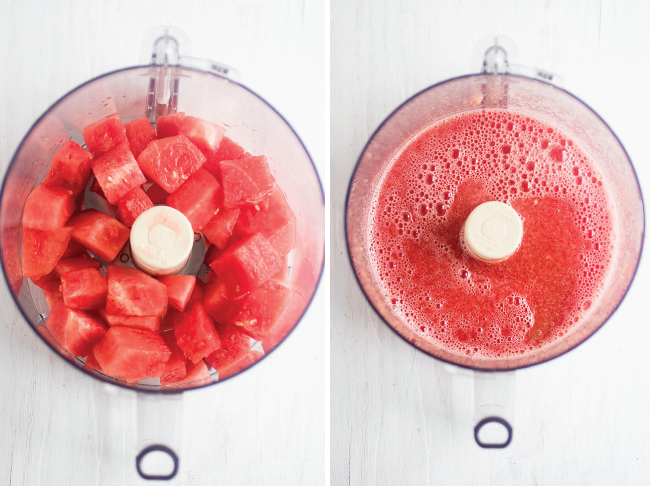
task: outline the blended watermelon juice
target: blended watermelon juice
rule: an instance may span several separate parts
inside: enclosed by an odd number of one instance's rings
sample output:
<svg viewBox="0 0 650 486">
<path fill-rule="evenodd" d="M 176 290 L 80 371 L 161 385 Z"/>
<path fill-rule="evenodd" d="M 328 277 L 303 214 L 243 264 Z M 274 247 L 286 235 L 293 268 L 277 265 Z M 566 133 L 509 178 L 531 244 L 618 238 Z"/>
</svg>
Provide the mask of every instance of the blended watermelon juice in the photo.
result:
<svg viewBox="0 0 650 486">
<path fill-rule="evenodd" d="M 580 321 L 597 299 L 609 272 L 615 238 L 612 215 L 602 177 L 572 140 L 545 123 L 517 113 L 499 110 L 482 110 L 445 119 L 420 134 L 408 143 L 390 164 L 375 192 L 369 217 L 369 251 L 374 273 L 381 290 L 395 313 L 417 333 L 439 346 L 456 353 L 493 358 L 524 354 L 559 339 Z M 498 201 L 511 205 L 522 219 L 524 232 L 520 247 L 510 258 L 498 263 L 486 263 L 471 257 L 465 248 L 461 233 L 466 220 L 474 208 L 485 201 Z"/>
</svg>

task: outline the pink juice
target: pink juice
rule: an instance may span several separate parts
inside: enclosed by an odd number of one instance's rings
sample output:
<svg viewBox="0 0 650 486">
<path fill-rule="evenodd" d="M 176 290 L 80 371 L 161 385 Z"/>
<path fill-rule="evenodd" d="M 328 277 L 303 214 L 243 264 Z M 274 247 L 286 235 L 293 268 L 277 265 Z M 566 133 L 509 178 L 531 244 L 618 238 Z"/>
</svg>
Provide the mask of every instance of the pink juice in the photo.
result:
<svg viewBox="0 0 650 486">
<path fill-rule="evenodd" d="M 374 195 L 369 224 L 370 255 L 374 272 L 383 294 L 396 314 L 416 332 L 437 345 L 458 353 L 488 357 L 520 355 L 559 339 L 578 323 L 597 299 L 609 270 L 614 238 L 612 216 L 601 175 L 593 168 L 585 154 L 569 139 L 543 122 L 509 111 L 490 110 L 458 115 L 445 119 L 419 135 L 404 147 L 386 171 Z M 461 232 L 466 219 L 475 207 L 486 201 L 499 201 L 512 205 L 523 221 L 524 235 L 519 249 L 508 260 L 498 263 L 485 263 L 471 257 L 463 247 Z"/>
</svg>

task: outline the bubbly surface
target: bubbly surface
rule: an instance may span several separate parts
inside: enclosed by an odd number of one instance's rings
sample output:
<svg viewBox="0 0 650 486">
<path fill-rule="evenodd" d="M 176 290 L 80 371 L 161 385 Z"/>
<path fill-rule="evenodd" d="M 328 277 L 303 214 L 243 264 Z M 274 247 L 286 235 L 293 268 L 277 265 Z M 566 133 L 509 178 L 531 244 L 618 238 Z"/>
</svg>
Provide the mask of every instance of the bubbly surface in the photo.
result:
<svg viewBox="0 0 650 486">
<path fill-rule="evenodd" d="M 601 176 L 580 149 L 570 139 L 542 122 L 520 114 L 498 110 L 482 110 L 447 118 L 420 134 L 401 151 L 385 172 L 375 194 L 369 218 L 369 252 L 376 278 L 385 297 L 396 314 L 416 332 L 437 345 L 457 353 L 495 358 L 523 354 L 559 339 L 586 314 L 598 296 L 609 270 L 615 238 L 606 189 Z M 463 247 L 461 232 L 466 218 L 476 206 L 491 199 L 511 205 L 523 219 L 524 235 L 518 251 L 505 262 L 489 264 L 473 259 Z"/>
</svg>

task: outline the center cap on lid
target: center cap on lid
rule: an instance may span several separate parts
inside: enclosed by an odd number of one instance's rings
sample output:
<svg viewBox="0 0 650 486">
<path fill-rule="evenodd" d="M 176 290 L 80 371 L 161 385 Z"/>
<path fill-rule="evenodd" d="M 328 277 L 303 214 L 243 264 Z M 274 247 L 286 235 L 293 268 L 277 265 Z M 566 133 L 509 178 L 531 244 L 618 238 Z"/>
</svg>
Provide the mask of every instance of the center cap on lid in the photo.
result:
<svg viewBox="0 0 650 486">
<path fill-rule="evenodd" d="M 187 264 L 194 241 L 194 232 L 189 221 L 179 210 L 166 206 L 157 206 L 144 211 L 135 221 L 130 232 L 131 255 L 136 266 L 147 273 L 158 276 L 175 274 Z"/>
<path fill-rule="evenodd" d="M 507 259 L 519 248 L 523 235 L 523 227 L 521 219 L 517 212 L 510 206 L 504 203 L 496 201 L 489 201 L 478 206 L 473 210 L 465 222 L 464 231 L 464 240 L 470 254 L 480 260 L 491 263 L 499 262 Z"/>
</svg>

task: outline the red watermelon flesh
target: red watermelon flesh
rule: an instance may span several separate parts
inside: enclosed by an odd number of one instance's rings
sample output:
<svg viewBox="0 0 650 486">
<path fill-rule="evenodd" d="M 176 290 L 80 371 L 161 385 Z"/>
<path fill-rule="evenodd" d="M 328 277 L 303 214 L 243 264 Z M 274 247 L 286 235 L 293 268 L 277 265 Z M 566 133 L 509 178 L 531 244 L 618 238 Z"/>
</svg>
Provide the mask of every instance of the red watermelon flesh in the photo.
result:
<svg viewBox="0 0 650 486">
<path fill-rule="evenodd" d="M 283 262 L 280 271 L 276 274 L 269 280 L 279 284 L 287 286 L 289 277 L 288 264 L 288 255 L 284 255 L 282 258 Z"/>
<path fill-rule="evenodd" d="M 92 182 L 88 190 L 97 194 L 101 197 L 105 199 L 106 199 L 106 197 L 96 178 L 93 176 Z"/>
<path fill-rule="evenodd" d="M 265 352 L 269 352 L 282 341 L 301 318 L 308 305 L 308 301 L 298 292 L 294 291 L 291 297 L 288 301 L 282 313 L 265 337 L 262 342 L 262 346 Z"/>
<path fill-rule="evenodd" d="M 183 350 L 187 358 L 196 363 L 216 350 L 220 347 L 220 340 L 213 321 L 199 302 L 192 305 L 176 323 L 174 331 L 178 346 Z"/>
<path fill-rule="evenodd" d="M 245 150 L 238 144 L 227 137 L 223 137 L 216 153 L 207 160 L 203 167 L 206 170 L 214 175 L 221 184 L 221 173 L 219 163 L 223 160 L 227 160 L 231 161 L 240 159 L 244 156 Z"/>
<path fill-rule="evenodd" d="M 140 155 L 137 162 L 143 172 L 167 192 L 171 194 L 175 191 L 195 172 L 205 163 L 206 158 L 196 146 L 184 135 L 176 136 L 152 141 Z"/>
<path fill-rule="evenodd" d="M 232 234 L 238 219 L 240 213 L 240 209 L 232 209 L 220 208 L 215 216 L 213 216 L 203 228 L 202 232 L 212 244 L 216 245 L 220 249 L 224 249 Z"/>
<path fill-rule="evenodd" d="M 157 137 L 160 139 L 179 135 L 182 124 L 186 116 L 184 112 L 174 113 L 174 114 L 159 116 L 156 121 L 156 125 Z"/>
<path fill-rule="evenodd" d="M 215 214 L 219 207 L 221 193 L 221 189 L 219 184 L 213 175 L 202 169 L 198 169 L 191 177 L 166 199 L 166 204 L 178 210 L 185 215 L 190 222 L 195 232 L 200 232 Z"/>
<path fill-rule="evenodd" d="M 91 164 L 93 173 L 103 192 L 107 200 L 111 204 L 115 204 L 124 196 L 134 189 L 147 182 L 127 143 L 123 143 L 114 147 L 107 152 L 94 158 Z"/>
<path fill-rule="evenodd" d="M 185 357 L 182 351 L 178 346 L 173 332 L 163 332 L 161 336 L 170 349 L 172 353 L 165 366 L 165 368 L 160 377 L 160 383 L 164 386 L 179 383 L 183 381 L 186 375 L 186 362 Z"/>
<path fill-rule="evenodd" d="M 156 139 L 156 133 L 146 116 L 141 117 L 141 118 L 133 120 L 125 125 L 124 126 L 126 134 L 132 154 L 136 159 L 140 154 L 148 145 L 151 141 Z"/>
<path fill-rule="evenodd" d="M 162 321 L 162 332 L 173 330 L 175 327 L 176 323 L 183 315 L 183 313 L 169 306 L 167 313 L 163 316 Z"/>
<path fill-rule="evenodd" d="M 59 278 L 65 273 L 88 268 L 100 269 L 100 263 L 97 259 L 86 257 L 76 257 L 74 258 L 61 258 L 55 267 L 53 273 Z"/>
<path fill-rule="evenodd" d="M 106 262 L 112 262 L 116 257 L 129 238 L 130 234 L 130 229 L 125 226 L 114 218 L 107 215 L 94 209 L 89 209 L 81 212 L 72 217 L 69 223 L 74 229 L 72 234 L 72 238 Z"/>
<path fill-rule="evenodd" d="M 92 155 L 73 141 L 70 140 L 55 154 L 50 165 L 50 169 L 46 174 L 43 183 L 51 187 L 59 187 L 73 192 L 74 198 L 83 192 L 90 176 L 90 168 Z"/>
<path fill-rule="evenodd" d="M 128 382 L 135 382 L 148 377 L 158 377 L 162 373 L 171 354 L 170 350 L 158 333 L 150 331 L 123 327 L 110 327 L 104 337 L 93 349 L 94 354 L 104 372 L 108 375 L 122 377 Z"/>
<path fill-rule="evenodd" d="M 210 264 L 218 278 L 225 283 L 230 295 L 237 297 L 262 285 L 280 270 L 283 262 L 282 258 L 263 235 L 259 233 L 238 242 L 228 248 Z"/>
<path fill-rule="evenodd" d="M 83 369 L 92 370 L 103 372 L 101 366 L 95 357 L 93 352 L 91 350 L 91 352 L 84 363 Z"/>
<path fill-rule="evenodd" d="M 74 356 L 83 357 L 87 356 L 91 351 L 94 345 L 101 340 L 105 333 L 105 328 L 100 321 L 96 319 L 90 314 L 83 311 L 71 309 L 65 306 L 64 302 L 60 301 L 54 307 L 48 316 L 46 322 L 47 328 L 61 345 Z"/>
<path fill-rule="evenodd" d="M 37 278 L 49 274 L 55 267 L 68 244 L 73 228 L 66 227 L 54 232 L 45 231 L 23 228 L 22 247 L 22 262 L 23 276 L 26 278 Z"/>
<path fill-rule="evenodd" d="M 253 207 L 241 209 L 241 214 L 234 230 L 238 237 L 246 237 L 259 232 L 266 237 L 280 255 L 285 255 L 294 248 L 296 236 L 296 219 L 281 189 L 276 184 L 266 200 Z"/>
<path fill-rule="evenodd" d="M 23 273 L 20 252 L 17 242 L 20 236 L 21 229 L 19 224 L 11 224 L 5 221 L 0 232 L 0 245 L 5 273 L 11 290 L 17 297 L 23 284 Z"/>
<path fill-rule="evenodd" d="M 23 212 L 22 220 L 23 228 L 27 228 L 36 229 L 44 231 L 55 231 L 63 228 L 70 217 L 75 211 L 76 207 L 75 202 L 75 197 L 70 190 L 56 187 L 52 188 L 44 184 L 40 184 L 31 192 L 27 198 Z"/>
<path fill-rule="evenodd" d="M 107 279 L 95 268 L 86 268 L 65 273 L 61 277 L 61 288 L 65 305 L 70 308 L 85 310 L 100 309 L 106 306 L 107 286 Z"/>
<path fill-rule="evenodd" d="M 154 205 L 159 204 L 165 204 L 167 198 L 169 194 L 157 184 L 153 183 L 146 192 L 147 195 L 151 201 Z"/>
<path fill-rule="evenodd" d="M 231 299 L 226 288 L 224 282 L 214 277 L 205 288 L 203 300 L 203 305 L 206 311 L 215 321 L 223 324 L 229 321 L 234 313 L 236 302 Z"/>
<path fill-rule="evenodd" d="M 62 294 L 60 290 L 60 283 L 58 280 L 44 283 L 42 287 L 43 292 L 47 302 L 49 310 L 52 310 L 57 303 L 63 299 Z"/>
<path fill-rule="evenodd" d="M 232 375 L 251 364 L 251 356 L 258 358 L 262 354 L 251 350 L 251 338 L 233 326 L 227 325 L 218 325 L 218 331 L 221 341 L 221 347 L 216 351 L 212 353 L 205 359 L 209 365 L 213 367 L 219 374 L 220 380 Z"/>
<path fill-rule="evenodd" d="M 167 288 L 169 305 L 174 308 L 180 311 L 183 311 L 189 301 L 194 289 L 197 280 L 195 276 L 189 275 L 172 275 L 168 276 L 158 277 L 158 281 L 162 282 Z"/>
<path fill-rule="evenodd" d="M 267 194 L 272 190 L 275 181 L 271 173 L 265 156 L 249 156 L 238 160 L 232 161 L 221 161 L 220 166 L 224 195 L 224 207 L 231 208 L 253 206 L 264 200 Z"/>
<path fill-rule="evenodd" d="M 168 300 L 167 289 L 165 285 L 143 272 L 134 268 L 111 265 L 107 268 L 108 282 L 108 293 L 106 309 L 107 314 L 112 315 L 135 316 L 163 316 L 167 309 Z"/>
<path fill-rule="evenodd" d="M 61 258 L 61 260 L 76 257 L 85 257 L 89 256 L 87 250 L 81 245 L 75 241 L 76 240 L 71 239 L 68 244 L 67 248 Z"/>
<path fill-rule="evenodd" d="M 180 133 L 188 137 L 203 153 L 208 158 L 216 154 L 224 135 L 225 131 L 223 127 L 214 123 L 196 117 L 186 116 L 183 121 L 180 129 Z"/>
<path fill-rule="evenodd" d="M 211 245 L 207 252 L 204 260 L 204 264 L 208 266 L 210 266 L 212 262 L 218 258 L 225 250 L 220 249 L 219 247 L 215 245 Z"/>
<path fill-rule="evenodd" d="M 159 316 L 129 316 L 111 315 L 107 314 L 105 309 L 101 309 L 100 314 L 106 323 L 110 326 L 118 326 L 129 327 L 157 332 L 161 332 L 162 328 L 162 318 Z"/>
<path fill-rule="evenodd" d="M 107 152 L 117 145 L 124 143 L 128 144 L 128 140 L 120 118 L 118 114 L 114 114 L 88 126 L 83 131 L 83 137 L 86 143 L 87 148 L 95 157 Z"/>
<path fill-rule="evenodd" d="M 117 202 L 116 209 L 116 213 L 119 220 L 127 227 L 131 228 L 137 217 L 148 209 L 149 209 L 155 206 L 141 187 L 137 187 L 128 193 Z"/>
<path fill-rule="evenodd" d="M 294 291 L 280 285 L 272 283 L 268 283 L 254 290 L 244 297 L 240 305 L 238 310 L 230 322 L 243 332 L 255 339 L 261 341 L 269 334 L 271 329 L 280 318 L 286 307 L 289 301 L 294 296 Z"/>
<path fill-rule="evenodd" d="M 212 379 L 208 368 L 205 362 L 202 360 L 194 364 L 190 361 L 186 362 L 187 373 L 185 377 L 182 381 L 184 383 L 191 384 L 192 387 L 208 384 L 212 383 Z"/>
</svg>

